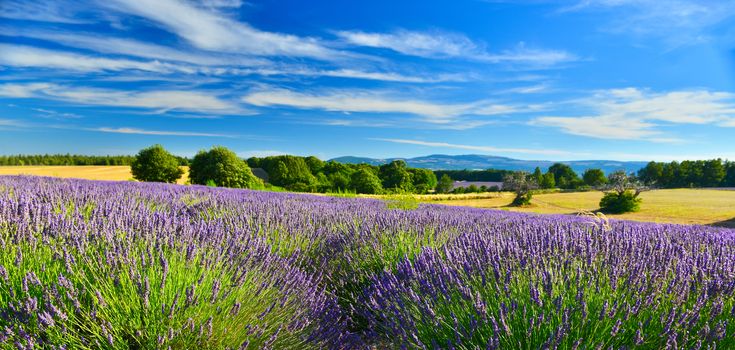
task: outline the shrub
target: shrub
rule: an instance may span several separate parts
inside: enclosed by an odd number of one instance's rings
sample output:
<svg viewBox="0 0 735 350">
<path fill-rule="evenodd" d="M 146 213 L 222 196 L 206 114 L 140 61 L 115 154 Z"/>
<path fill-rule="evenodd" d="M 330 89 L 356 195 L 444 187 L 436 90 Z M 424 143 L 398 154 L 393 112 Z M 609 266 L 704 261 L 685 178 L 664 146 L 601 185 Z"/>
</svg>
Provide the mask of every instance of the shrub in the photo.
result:
<svg viewBox="0 0 735 350">
<path fill-rule="evenodd" d="M 538 187 L 533 178 L 527 172 L 516 172 L 505 175 L 503 189 L 515 192 L 515 197 L 510 206 L 522 206 L 531 204 L 532 195 L 532 191 Z"/>
<path fill-rule="evenodd" d="M 640 208 L 641 198 L 638 197 L 635 192 L 631 190 L 628 190 L 621 193 L 617 192 L 606 192 L 599 204 L 602 211 L 606 213 L 618 214 L 622 213 L 638 211 Z"/>
<path fill-rule="evenodd" d="M 179 162 L 177 158 L 164 149 L 162 145 L 157 144 L 140 151 L 132 162 L 131 167 L 133 178 L 140 181 L 174 183 L 182 176 L 184 172 L 179 166 Z"/>
<path fill-rule="evenodd" d="M 245 188 L 263 188 L 263 182 L 253 174 L 246 162 L 241 159 L 233 152 L 225 147 L 218 146 L 206 151 L 200 151 L 193 159 L 190 166 L 190 177 L 191 183 L 195 184 L 206 185 L 212 182 L 222 187 Z"/>
</svg>

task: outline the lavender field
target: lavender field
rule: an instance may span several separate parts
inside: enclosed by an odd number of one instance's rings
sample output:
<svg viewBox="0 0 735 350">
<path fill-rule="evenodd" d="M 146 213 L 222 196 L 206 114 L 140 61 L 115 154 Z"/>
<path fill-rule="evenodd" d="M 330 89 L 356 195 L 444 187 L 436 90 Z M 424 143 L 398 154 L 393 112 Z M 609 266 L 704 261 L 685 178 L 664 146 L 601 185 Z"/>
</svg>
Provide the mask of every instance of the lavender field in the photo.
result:
<svg viewBox="0 0 735 350">
<path fill-rule="evenodd" d="M 425 205 L 413 210 L 389 209 L 383 201 L 144 183 L 109 182 L 10 176 L 0 178 L 0 349 L 263 349 L 437 349 L 735 349 L 735 231 L 701 226 L 661 225 L 614 221 L 609 226 L 585 217 L 543 216 L 476 209 Z"/>
</svg>

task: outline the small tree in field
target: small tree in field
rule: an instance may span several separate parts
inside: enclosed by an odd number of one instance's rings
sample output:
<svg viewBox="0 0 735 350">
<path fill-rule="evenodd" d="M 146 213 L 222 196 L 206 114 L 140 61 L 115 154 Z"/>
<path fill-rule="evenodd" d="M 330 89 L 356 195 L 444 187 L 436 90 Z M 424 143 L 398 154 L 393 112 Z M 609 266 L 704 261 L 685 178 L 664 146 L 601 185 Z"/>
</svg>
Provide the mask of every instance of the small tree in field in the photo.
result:
<svg viewBox="0 0 735 350">
<path fill-rule="evenodd" d="M 608 184 L 602 188 L 605 194 L 600 202 L 600 207 L 602 212 L 616 214 L 638 211 L 640 208 L 641 198 L 638 197 L 642 192 L 649 189 L 639 182 L 634 177 L 627 174 L 623 171 L 617 171 L 612 173 L 608 177 Z"/>
<path fill-rule="evenodd" d="M 529 205 L 532 198 L 532 191 L 538 187 L 538 186 L 534 179 L 525 172 L 515 172 L 505 175 L 503 183 L 503 189 L 515 192 L 515 197 L 511 205 L 514 206 L 518 206 Z"/>
<path fill-rule="evenodd" d="M 131 171 L 134 179 L 141 181 L 156 182 L 175 183 L 185 172 L 179 167 L 179 163 L 177 159 L 160 145 L 157 144 L 144 149 L 139 152 L 131 164 Z"/>
<path fill-rule="evenodd" d="M 436 192 L 439 193 L 448 193 L 452 191 L 453 187 L 453 181 L 449 175 L 445 174 L 443 174 L 436 187 Z"/>
<path fill-rule="evenodd" d="M 245 161 L 241 159 L 233 152 L 227 148 L 218 146 L 213 148 L 208 151 L 200 151 L 193 159 L 190 165 L 190 177 L 191 183 L 204 185 L 213 184 L 224 187 L 243 188 L 263 188 L 263 181 L 254 175 Z"/>
</svg>

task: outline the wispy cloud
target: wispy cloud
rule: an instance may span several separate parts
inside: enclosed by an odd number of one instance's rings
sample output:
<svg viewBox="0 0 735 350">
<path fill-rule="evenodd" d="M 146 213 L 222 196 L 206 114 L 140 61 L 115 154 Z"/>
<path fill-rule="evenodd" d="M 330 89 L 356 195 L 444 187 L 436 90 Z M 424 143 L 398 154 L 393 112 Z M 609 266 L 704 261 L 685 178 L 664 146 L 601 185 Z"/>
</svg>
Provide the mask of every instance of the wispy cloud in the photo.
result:
<svg viewBox="0 0 735 350">
<path fill-rule="evenodd" d="M 108 133 L 129 134 L 145 135 L 164 136 L 175 136 L 198 137 L 217 137 L 232 138 L 237 137 L 232 135 L 212 133 L 191 132 L 185 131 L 171 131 L 151 130 L 123 127 L 118 128 L 102 127 L 97 128 L 86 128 L 83 130 Z"/>
<path fill-rule="evenodd" d="M 60 70 L 68 70 L 85 72 L 108 71 L 138 70 L 163 73 L 181 69 L 174 66 L 155 61 L 151 62 L 143 62 L 124 59 L 114 59 L 99 57 L 93 57 L 66 52 L 42 49 L 27 46 L 0 44 L 0 64 L 5 66 L 46 68 Z"/>
<path fill-rule="evenodd" d="M 712 92 L 704 90 L 680 91 L 657 93 L 635 88 L 602 90 L 588 98 L 568 102 L 580 109 L 589 111 L 590 115 L 576 116 L 545 116 L 534 119 L 531 124 L 556 127 L 570 134 L 604 139 L 643 140 L 657 142 L 680 142 L 681 138 L 667 137 L 659 128 L 665 124 L 712 124 L 722 126 L 729 126 L 735 116 L 735 94 L 724 92 Z"/>
<path fill-rule="evenodd" d="M 163 73 L 175 72 L 189 74 L 203 74 L 215 76 L 243 76 L 247 75 L 278 76 L 328 77 L 410 83 L 460 82 L 469 80 L 468 74 L 454 73 L 450 74 L 412 75 L 388 71 L 369 70 L 354 68 L 319 69 L 305 65 L 281 63 L 277 64 L 265 58 L 255 58 L 246 54 L 209 52 L 192 49 L 187 50 L 147 43 L 131 39 L 111 37 L 103 37 L 88 33 L 77 34 L 32 30 L 17 31 L 11 28 L 0 28 L 4 31 L 13 35 L 44 40 L 76 48 L 94 51 L 102 54 L 125 55 L 155 61 L 137 61 L 125 59 L 98 57 L 56 50 L 40 49 L 27 46 L 0 44 L 0 63 L 11 66 L 62 69 L 86 72 L 109 70 L 139 70 Z M 147 75 L 147 79 L 154 78 Z"/>
<path fill-rule="evenodd" d="M 457 149 L 475 151 L 493 153 L 533 154 L 538 155 L 552 155 L 565 156 L 573 154 L 573 153 L 566 151 L 550 149 L 538 149 L 516 148 L 506 148 L 487 146 L 481 146 L 449 143 L 443 142 L 438 142 L 404 139 L 382 138 L 370 138 L 370 140 L 402 144 L 406 144 L 430 147 L 450 149 Z"/>
<path fill-rule="evenodd" d="M 285 89 L 274 88 L 255 91 L 243 97 L 243 101 L 254 106 L 265 107 L 275 106 L 305 109 L 316 109 L 336 112 L 353 113 L 384 113 L 409 114 L 423 117 L 424 122 L 439 124 L 450 124 L 460 121 L 458 117 L 470 115 L 487 116 L 503 115 L 527 112 L 531 111 L 524 107 L 494 103 L 490 101 L 477 101 L 469 103 L 442 103 L 412 98 L 402 97 L 394 91 L 354 90 L 334 90 L 308 94 Z"/>
<path fill-rule="evenodd" d="M 673 46 L 680 46 L 705 41 L 711 39 L 708 30 L 735 16 L 735 3 L 728 0 L 583 0 L 574 5 L 562 8 L 561 12 L 595 11 L 616 10 L 615 17 L 602 28 L 611 32 L 663 38 L 667 44 Z"/>
<path fill-rule="evenodd" d="M 158 110 L 159 112 L 172 111 L 182 111 L 221 114 L 250 114 L 237 105 L 205 92 L 173 90 L 145 91 L 130 91 L 73 87 L 47 83 L 28 83 L 26 84 L 0 84 L 0 96 L 15 98 L 40 98 L 65 101 L 83 105 L 110 106 L 125 108 L 141 108 Z"/>
<path fill-rule="evenodd" d="M 174 0 L 113 0 L 105 3 L 109 7 L 121 12 L 136 15 L 145 18 L 188 41 L 191 45 L 205 50 L 225 52 L 246 52 L 251 55 L 305 57 L 327 60 L 344 59 L 349 54 L 327 47 L 320 39 L 262 31 L 251 26 L 214 12 L 197 7 L 193 3 Z"/>
<path fill-rule="evenodd" d="M 70 2 L 55 0 L 39 0 L 35 1 L 15 0 L 3 0 L 0 4 L 0 17 L 12 19 L 69 24 L 80 24 L 86 22 L 75 17 L 76 12 L 81 10 L 76 2 Z"/>
<path fill-rule="evenodd" d="M 423 32 L 400 30 L 395 32 L 385 33 L 377 33 L 357 31 L 340 31 L 336 33 L 341 39 L 350 44 L 368 47 L 389 49 L 407 55 L 429 58 L 456 58 L 494 63 L 519 63 L 543 66 L 549 66 L 577 60 L 576 56 L 565 51 L 528 48 L 522 43 L 516 48 L 496 53 L 489 53 L 483 45 L 475 42 L 461 34 L 442 32 Z"/>
<path fill-rule="evenodd" d="M 123 55 L 165 61 L 182 62 L 202 66 L 263 66 L 272 63 L 266 59 L 238 54 L 216 53 L 196 50 L 189 48 L 179 48 L 160 45 L 128 38 L 122 38 L 108 35 L 102 36 L 97 34 L 82 32 L 74 33 L 31 29 L 19 30 L 8 27 L 0 27 L 2 31 L 9 35 L 39 39 L 76 48 L 85 49 L 104 54 Z"/>
</svg>

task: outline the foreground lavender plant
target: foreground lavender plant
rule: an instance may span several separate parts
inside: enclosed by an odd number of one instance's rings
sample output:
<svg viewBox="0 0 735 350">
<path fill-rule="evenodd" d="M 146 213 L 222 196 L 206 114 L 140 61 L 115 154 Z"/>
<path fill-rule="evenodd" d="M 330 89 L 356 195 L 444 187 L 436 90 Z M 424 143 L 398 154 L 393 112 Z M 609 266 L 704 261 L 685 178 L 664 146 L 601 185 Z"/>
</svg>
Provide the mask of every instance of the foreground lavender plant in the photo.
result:
<svg viewBox="0 0 735 350">
<path fill-rule="evenodd" d="M 530 215 L 477 209 L 422 205 L 414 210 L 393 209 L 381 201 L 154 184 L 102 182 L 26 177 L 0 177 L 0 349 L 66 348 L 71 349 L 245 348 L 304 349 L 422 348 L 499 349 L 722 348 L 735 348 L 735 231 L 702 227 L 613 222 L 593 226 L 588 218 Z"/>
</svg>

